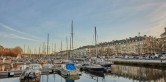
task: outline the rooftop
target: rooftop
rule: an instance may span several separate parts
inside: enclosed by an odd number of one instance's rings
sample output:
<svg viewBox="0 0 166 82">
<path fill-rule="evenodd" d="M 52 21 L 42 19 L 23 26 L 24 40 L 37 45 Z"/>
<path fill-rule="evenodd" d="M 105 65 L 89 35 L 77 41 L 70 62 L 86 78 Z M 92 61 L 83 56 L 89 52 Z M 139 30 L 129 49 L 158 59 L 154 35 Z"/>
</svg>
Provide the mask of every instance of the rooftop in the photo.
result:
<svg viewBox="0 0 166 82">
<path fill-rule="evenodd" d="M 161 34 L 161 36 L 166 35 L 166 26 L 165 28 L 165 32 Z"/>
</svg>

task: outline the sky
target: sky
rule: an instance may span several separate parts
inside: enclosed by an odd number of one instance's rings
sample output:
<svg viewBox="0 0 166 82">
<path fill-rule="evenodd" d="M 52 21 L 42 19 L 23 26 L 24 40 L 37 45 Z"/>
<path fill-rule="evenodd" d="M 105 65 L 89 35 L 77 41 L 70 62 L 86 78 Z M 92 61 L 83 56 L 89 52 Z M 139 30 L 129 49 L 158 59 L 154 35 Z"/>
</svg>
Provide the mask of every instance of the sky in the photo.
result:
<svg viewBox="0 0 166 82">
<path fill-rule="evenodd" d="M 159 37 L 164 31 L 164 27 L 166 27 L 166 0 L 0 0 L 0 45 L 11 48 L 17 46 L 25 47 L 26 50 L 28 46 L 33 49 L 38 49 L 41 45 L 47 41 L 47 35 L 49 32 L 50 43 L 50 47 L 53 47 L 56 43 L 56 51 L 60 50 L 61 40 L 63 45 L 62 50 L 68 49 L 66 47 L 66 36 L 69 43 L 69 39 L 71 31 L 71 23 L 73 19 L 74 37 L 74 49 L 82 46 L 94 44 L 94 28 L 96 25 L 97 31 L 97 39 L 98 43 L 103 42 L 108 42 L 114 40 L 119 40 L 124 39 L 130 37 L 138 36 L 139 31 L 141 35 L 145 35 Z"/>
</svg>

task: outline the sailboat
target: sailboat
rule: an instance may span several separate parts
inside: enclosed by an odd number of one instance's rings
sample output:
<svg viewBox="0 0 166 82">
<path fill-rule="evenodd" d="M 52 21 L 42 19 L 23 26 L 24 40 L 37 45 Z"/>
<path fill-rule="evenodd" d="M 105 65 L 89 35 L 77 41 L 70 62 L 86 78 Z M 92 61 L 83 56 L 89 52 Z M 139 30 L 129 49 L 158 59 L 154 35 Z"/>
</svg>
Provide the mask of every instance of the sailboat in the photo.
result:
<svg viewBox="0 0 166 82">
<path fill-rule="evenodd" d="M 96 26 L 95 29 L 95 40 L 96 54 L 96 62 L 94 64 L 90 64 L 90 65 L 84 67 L 84 70 L 92 73 L 99 73 L 99 74 L 104 72 L 105 71 L 104 67 L 103 67 L 99 64 L 97 63 L 98 55 L 97 50 L 97 46 L 96 33 Z"/>
<path fill-rule="evenodd" d="M 64 64 L 62 64 L 62 68 L 60 70 L 61 75 L 65 75 L 65 76 L 73 76 L 73 75 L 79 76 L 80 73 L 79 70 L 76 68 L 75 63 L 73 61 L 69 60 L 68 56 L 67 56 L 67 59 L 63 61 Z M 73 49 L 73 21 L 72 21 L 72 25 L 71 25 L 71 38 L 72 40 L 71 41 L 72 41 L 72 49 Z M 67 51 L 69 51 L 67 50 Z M 67 40 L 67 39 L 66 40 Z M 67 42 L 67 41 L 66 41 Z"/>
</svg>

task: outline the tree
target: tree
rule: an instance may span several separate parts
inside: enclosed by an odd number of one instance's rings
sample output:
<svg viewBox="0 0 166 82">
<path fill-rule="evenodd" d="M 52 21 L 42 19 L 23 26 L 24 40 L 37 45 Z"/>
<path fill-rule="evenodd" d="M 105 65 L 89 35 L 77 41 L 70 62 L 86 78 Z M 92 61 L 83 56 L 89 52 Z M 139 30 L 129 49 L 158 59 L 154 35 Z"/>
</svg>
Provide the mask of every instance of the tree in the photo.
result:
<svg viewBox="0 0 166 82">
<path fill-rule="evenodd" d="M 23 51 L 21 47 L 18 46 L 12 49 L 13 54 L 17 54 L 15 55 L 20 54 L 23 52 Z"/>
<path fill-rule="evenodd" d="M 0 55 L 4 54 L 3 53 L 4 47 L 0 45 Z"/>
</svg>

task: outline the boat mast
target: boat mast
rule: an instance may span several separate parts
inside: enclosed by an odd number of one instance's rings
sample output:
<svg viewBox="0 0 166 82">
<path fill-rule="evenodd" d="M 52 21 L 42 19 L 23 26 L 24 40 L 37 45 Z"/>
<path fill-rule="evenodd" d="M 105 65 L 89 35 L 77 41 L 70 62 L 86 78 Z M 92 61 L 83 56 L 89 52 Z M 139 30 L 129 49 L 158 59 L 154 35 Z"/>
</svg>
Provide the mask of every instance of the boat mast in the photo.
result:
<svg viewBox="0 0 166 82">
<path fill-rule="evenodd" d="M 73 21 L 72 19 L 71 27 L 71 31 L 70 44 L 70 50 L 69 54 L 70 52 L 69 59 L 71 55 L 71 52 L 73 49 L 74 48 L 73 43 L 73 33 L 74 35 L 73 30 Z"/>
<path fill-rule="evenodd" d="M 23 51 L 25 55 L 25 43 L 24 45 L 24 51 Z"/>
<path fill-rule="evenodd" d="M 95 42 L 96 54 L 96 64 L 97 62 L 97 43 L 96 36 L 97 32 L 96 29 L 96 25 L 95 27 Z"/>
<path fill-rule="evenodd" d="M 38 54 L 40 58 L 41 56 L 41 52 L 40 54 L 41 49 L 41 45 L 40 44 Z"/>
<path fill-rule="evenodd" d="M 71 30 L 71 37 L 72 43 L 71 48 L 72 50 L 74 46 L 73 45 L 73 21 L 72 19 Z"/>
<path fill-rule="evenodd" d="M 46 47 L 45 42 L 43 42 L 42 47 L 42 54 L 47 54 L 46 53 Z M 44 56 L 45 55 L 43 55 L 43 56 Z"/>
<path fill-rule="evenodd" d="M 66 50 L 68 50 L 68 38 L 66 36 Z"/>
<path fill-rule="evenodd" d="M 69 53 L 69 57 L 70 59 L 71 49 L 71 36 L 70 39 L 70 46 Z"/>
<path fill-rule="evenodd" d="M 56 55 L 56 42 L 54 45 L 54 52 Z"/>
<path fill-rule="evenodd" d="M 62 39 L 61 42 L 61 47 L 60 51 L 62 51 Z"/>
<path fill-rule="evenodd" d="M 49 51 L 48 47 L 49 49 L 49 34 L 48 32 L 47 39 L 47 55 L 49 54 L 48 50 Z"/>
<path fill-rule="evenodd" d="M 66 36 L 66 50 L 67 52 L 66 51 L 67 58 L 68 60 L 68 38 Z"/>
</svg>

